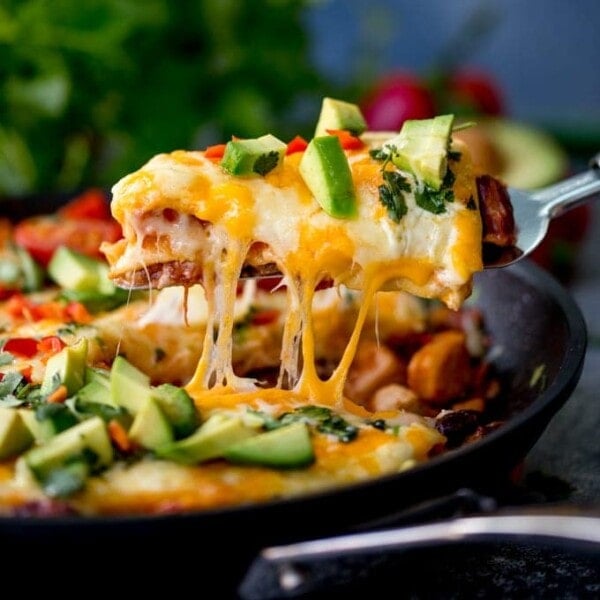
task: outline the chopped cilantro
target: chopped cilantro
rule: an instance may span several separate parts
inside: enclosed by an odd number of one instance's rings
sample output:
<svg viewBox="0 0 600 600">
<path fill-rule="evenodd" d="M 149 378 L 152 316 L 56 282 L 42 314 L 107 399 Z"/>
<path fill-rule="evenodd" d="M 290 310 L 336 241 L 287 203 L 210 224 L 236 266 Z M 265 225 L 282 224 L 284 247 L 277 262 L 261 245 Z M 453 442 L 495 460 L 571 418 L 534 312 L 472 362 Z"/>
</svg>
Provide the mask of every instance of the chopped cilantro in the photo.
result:
<svg viewBox="0 0 600 600">
<path fill-rule="evenodd" d="M 279 161 L 279 155 L 276 151 L 272 151 L 261 155 L 258 157 L 253 166 L 253 171 L 261 176 L 265 175 L 274 169 L 277 165 Z"/>
<path fill-rule="evenodd" d="M 26 401 L 18 399 L 15 395 L 9 394 L 0 399 L 0 407 L 8 408 L 12 408 L 17 407 L 23 405 Z"/>
<path fill-rule="evenodd" d="M 89 466 L 84 459 L 80 458 L 61 467 L 52 470 L 46 477 L 42 483 L 42 487 L 47 495 L 54 498 L 64 498 L 69 496 L 82 489 L 89 474 Z"/>
<path fill-rule="evenodd" d="M 5 373 L 3 378 L 0 382 L 0 398 L 10 395 L 15 393 L 19 385 L 23 380 L 22 374 L 15 372 Z"/>
<path fill-rule="evenodd" d="M 411 188 L 405 177 L 397 171 L 392 171 L 384 170 L 383 173 L 384 184 L 379 186 L 379 199 L 383 206 L 387 209 L 388 215 L 394 222 L 399 223 L 401 219 L 408 211 L 407 205 L 404 196 L 404 192 L 410 192 Z"/>
<path fill-rule="evenodd" d="M 98 416 L 108 424 L 111 420 L 117 420 L 123 424 L 129 425 L 131 419 L 127 410 L 121 407 L 117 407 L 107 404 L 99 402 L 82 402 L 76 397 L 72 405 L 74 409 L 78 414 L 87 416 L 91 415 Z"/>
<path fill-rule="evenodd" d="M 271 430 L 286 426 L 299 421 L 302 421 L 315 427 L 319 432 L 336 436 L 342 442 L 346 443 L 355 439 L 358 434 L 358 428 L 347 421 L 327 407 L 310 405 L 297 408 L 292 412 L 285 413 L 278 418 L 275 418 L 261 411 L 249 411 L 254 415 L 260 417 L 263 421 L 265 429 Z"/>
<path fill-rule="evenodd" d="M 426 184 L 422 190 L 415 190 L 415 200 L 417 205 L 423 209 L 436 214 L 443 214 L 446 210 L 445 203 L 454 201 L 453 185 L 455 180 L 455 174 L 448 168 L 440 190 L 435 190 Z"/>
<path fill-rule="evenodd" d="M 388 157 L 388 153 L 383 150 L 383 148 L 375 148 L 377 149 L 373 149 L 369 150 L 369 154 L 372 159 L 379 161 L 383 161 L 387 159 Z"/>
<path fill-rule="evenodd" d="M 7 352 L 0 352 L 0 366 L 3 366 L 11 364 L 14 361 L 14 357 L 11 353 Z"/>
</svg>

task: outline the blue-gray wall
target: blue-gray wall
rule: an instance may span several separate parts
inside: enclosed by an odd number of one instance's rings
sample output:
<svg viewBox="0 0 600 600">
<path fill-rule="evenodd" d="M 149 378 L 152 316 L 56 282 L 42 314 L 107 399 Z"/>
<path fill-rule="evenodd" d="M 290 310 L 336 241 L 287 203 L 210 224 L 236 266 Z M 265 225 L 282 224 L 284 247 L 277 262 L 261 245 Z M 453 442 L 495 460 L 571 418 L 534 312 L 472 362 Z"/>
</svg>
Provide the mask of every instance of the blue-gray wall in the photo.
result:
<svg viewBox="0 0 600 600">
<path fill-rule="evenodd" d="M 446 49 L 473 11 L 483 10 L 492 24 L 486 36 L 475 44 L 468 63 L 487 69 L 497 79 L 504 91 L 509 111 L 514 117 L 546 122 L 562 119 L 600 123 L 600 0 L 316 0 L 306 17 L 312 35 L 315 60 L 330 77 L 339 82 L 353 77 L 356 73 L 369 77 L 399 67 L 425 72 L 446 54 Z"/>
</svg>

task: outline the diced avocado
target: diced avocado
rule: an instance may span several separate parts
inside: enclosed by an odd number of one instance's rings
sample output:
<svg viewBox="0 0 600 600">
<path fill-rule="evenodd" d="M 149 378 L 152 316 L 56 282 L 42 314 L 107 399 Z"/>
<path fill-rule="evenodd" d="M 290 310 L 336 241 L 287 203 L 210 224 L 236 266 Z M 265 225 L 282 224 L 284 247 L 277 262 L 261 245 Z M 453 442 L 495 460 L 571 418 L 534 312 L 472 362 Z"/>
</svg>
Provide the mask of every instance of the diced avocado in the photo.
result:
<svg viewBox="0 0 600 600">
<path fill-rule="evenodd" d="M 164 446 L 174 441 L 173 430 L 168 420 L 155 399 L 150 397 L 145 402 L 138 412 L 129 431 L 129 437 L 135 442 L 144 448 L 151 450 Z"/>
<path fill-rule="evenodd" d="M 110 389 L 110 371 L 102 368 L 94 367 L 86 367 L 85 374 L 85 378 L 84 382 L 86 385 L 92 382 L 96 382 L 101 384 Z"/>
<path fill-rule="evenodd" d="M 60 468 L 77 458 L 86 456 L 92 469 L 111 465 L 113 458 L 113 452 L 110 440 L 104 422 L 98 417 L 93 417 L 57 435 L 43 445 L 28 451 L 25 457 L 25 461 L 38 480 L 43 481 L 55 469 Z"/>
<path fill-rule="evenodd" d="M 409 120 L 405 121 L 399 134 L 384 144 L 383 149 L 390 152 L 392 161 L 398 168 L 413 173 L 417 178 L 422 180 L 433 189 L 439 190 L 446 174 L 448 152 L 451 138 L 454 115 L 449 114 L 422 120 Z"/>
<path fill-rule="evenodd" d="M 23 291 L 27 292 L 31 292 L 39 290 L 42 288 L 44 280 L 44 270 L 37 264 L 28 251 L 21 247 L 15 245 L 15 251 L 20 261 L 21 272 L 23 277 Z"/>
<path fill-rule="evenodd" d="M 234 140 L 227 143 L 223 157 L 220 164 L 226 171 L 234 175 L 250 175 L 255 174 L 264 176 L 282 163 L 287 149 L 286 144 L 271 134 L 254 139 Z"/>
<path fill-rule="evenodd" d="M 114 361 L 111 369 L 110 382 L 110 390 L 113 404 L 117 406 L 121 406 L 128 410 L 132 415 L 136 414 L 149 398 L 153 396 L 152 390 L 149 377 L 130 363 L 123 357 L 117 356 Z"/>
<path fill-rule="evenodd" d="M 33 442 L 34 438 L 17 410 L 10 408 L 0 407 L 0 460 L 8 458 L 19 454 L 28 448 Z"/>
<path fill-rule="evenodd" d="M 48 273 L 54 282 L 64 288 L 79 291 L 90 291 L 99 289 L 101 274 L 101 262 L 73 250 L 65 246 L 60 246 L 54 253 L 48 265 Z"/>
<path fill-rule="evenodd" d="M 250 439 L 244 440 L 229 447 L 224 453 L 224 457 L 231 462 L 247 464 L 252 464 L 280 468 L 297 468 L 306 466 L 314 462 L 314 452 L 309 431 L 305 423 L 298 422 L 287 426 L 260 434 Z"/>
<path fill-rule="evenodd" d="M 199 417 L 197 409 L 192 399 L 185 389 L 169 384 L 163 384 L 153 389 L 153 394 L 172 427 L 175 438 L 179 439 L 189 436 L 197 429 L 199 422 Z"/>
<path fill-rule="evenodd" d="M 26 408 L 19 408 L 17 410 L 24 424 L 25 424 L 36 443 L 45 443 L 53 435 L 49 435 L 48 431 L 36 417 L 34 410 Z"/>
<path fill-rule="evenodd" d="M 228 447 L 257 434 L 256 430 L 246 426 L 240 418 L 221 414 L 215 414 L 210 417 L 194 434 L 187 438 L 161 447 L 157 451 L 157 455 L 184 464 L 194 464 L 221 457 Z"/>
<path fill-rule="evenodd" d="M 327 97 L 326 96 L 323 100 L 320 114 L 314 136 L 320 136 L 327 135 L 327 130 L 347 130 L 353 135 L 357 136 L 363 133 L 367 129 L 367 124 L 361 111 L 358 105 Z"/>
<path fill-rule="evenodd" d="M 355 191 L 349 164 L 338 137 L 330 135 L 312 138 L 300 162 L 299 168 L 301 175 L 310 191 L 326 213 L 336 218 L 349 218 L 357 216 L 357 207 Z"/>
<path fill-rule="evenodd" d="M 87 367 L 86 372 L 86 383 L 77 393 L 75 407 L 77 411 L 89 415 L 94 415 L 99 416 L 106 422 L 116 419 L 128 428 L 131 424 L 131 417 L 126 409 L 115 404 L 111 392 L 109 373 L 102 369 L 95 369 Z"/>
<path fill-rule="evenodd" d="M 59 385 L 65 385 L 69 396 L 73 395 L 82 387 L 84 383 L 88 349 L 88 344 L 87 339 L 83 338 L 74 345 L 64 347 L 61 351 L 50 358 L 47 363 L 44 377 L 40 390 L 43 395 L 49 394 Z"/>
<path fill-rule="evenodd" d="M 37 431 L 36 440 L 41 441 L 46 441 L 58 434 L 78 424 L 79 421 L 72 411 L 65 405 L 61 403 L 47 403 L 39 406 L 35 411 L 35 418 L 39 425 Z"/>
<path fill-rule="evenodd" d="M 84 386 L 77 392 L 78 404 L 86 405 L 92 403 L 109 405 L 110 406 L 115 406 L 111 395 L 110 388 L 96 381 L 93 381 Z"/>
<path fill-rule="evenodd" d="M 104 383 L 99 378 L 91 381 L 82 387 L 77 393 L 78 401 L 84 404 L 99 403 L 115 406 L 111 392 L 109 379 Z"/>
</svg>

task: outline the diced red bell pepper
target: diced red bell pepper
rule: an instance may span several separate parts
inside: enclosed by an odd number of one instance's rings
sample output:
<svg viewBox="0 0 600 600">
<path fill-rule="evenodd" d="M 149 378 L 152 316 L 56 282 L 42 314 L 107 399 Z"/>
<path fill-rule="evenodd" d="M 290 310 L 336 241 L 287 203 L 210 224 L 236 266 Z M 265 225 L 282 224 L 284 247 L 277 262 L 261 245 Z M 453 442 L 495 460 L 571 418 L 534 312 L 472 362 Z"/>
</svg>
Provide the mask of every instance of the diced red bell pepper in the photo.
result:
<svg viewBox="0 0 600 600">
<path fill-rule="evenodd" d="M 349 150 L 360 149 L 364 146 L 364 142 L 359 138 L 352 135 L 349 131 L 345 130 L 340 130 L 328 129 L 327 132 L 330 135 L 334 135 L 338 137 L 341 145 L 344 150 Z"/>
<path fill-rule="evenodd" d="M 217 144 L 219 145 L 214 145 L 207 147 L 203 155 L 207 158 L 215 159 L 219 159 L 223 157 L 226 148 L 226 144 Z"/>
<path fill-rule="evenodd" d="M 38 351 L 38 341 L 33 338 L 20 338 L 12 338 L 6 341 L 3 347 L 3 351 L 21 357 L 30 358 L 36 355 Z"/>
<path fill-rule="evenodd" d="M 46 336 L 41 339 L 38 343 L 37 347 L 38 351 L 44 354 L 55 354 L 61 351 L 66 345 L 60 337 L 56 336 Z"/>
<path fill-rule="evenodd" d="M 292 154 L 305 151 L 309 143 L 301 136 L 297 135 L 287 144 L 286 156 Z"/>
</svg>

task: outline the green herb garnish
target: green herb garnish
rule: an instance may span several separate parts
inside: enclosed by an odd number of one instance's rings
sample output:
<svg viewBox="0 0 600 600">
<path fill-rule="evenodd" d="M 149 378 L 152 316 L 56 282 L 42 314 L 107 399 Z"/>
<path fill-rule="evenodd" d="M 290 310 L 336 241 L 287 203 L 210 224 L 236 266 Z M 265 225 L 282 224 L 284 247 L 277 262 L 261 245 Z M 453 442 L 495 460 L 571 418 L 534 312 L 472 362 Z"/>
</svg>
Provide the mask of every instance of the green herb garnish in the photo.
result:
<svg viewBox="0 0 600 600">
<path fill-rule="evenodd" d="M 258 157 L 253 166 L 253 171 L 261 176 L 265 175 L 274 169 L 277 165 L 279 161 L 279 155 L 276 151 L 272 151 L 261 155 Z"/>
<path fill-rule="evenodd" d="M 249 411 L 254 415 L 260 417 L 263 421 L 265 429 L 270 430 L 276 429 L 287 426 L 300 421 L 309 424 L 316 428 L 319 432 L 335 436 L 342 442 L 346 443 L 355 439 L 358 434 L 358 428 L 347 421 L 327 407 L 315 406 L 312 405 L 296 408 L 293 412 L 285 413 L 277 419 L 261 411 Z"/>
<path fill-rule="evenodd" d="M 379 198 L 381 203 L 387 210 L 389 218 L 398 224 L 402 217 L 407 213 L 408 209 L 404 196 L 404 192 L 410 192 L 411 188 L 406 178 L 397 171 L 383 170 L 383 178 L 385 183 L 379 186 Z"/>
<path fill-rule="evenodd" d="M 425 184 L 422 190 L 415 190 L 415 200 L 417 205 L 423 209 L 436 214 L 443 214 L 446 210 L 445 203 L 454 201 L 453 185 L 455 180 L 455 174 L 448 168 L 441 187 L 441 188 L 436 190 Z"/>
</svg>

